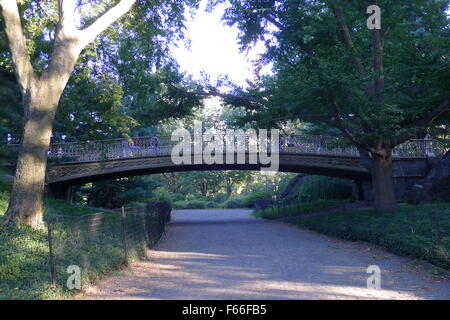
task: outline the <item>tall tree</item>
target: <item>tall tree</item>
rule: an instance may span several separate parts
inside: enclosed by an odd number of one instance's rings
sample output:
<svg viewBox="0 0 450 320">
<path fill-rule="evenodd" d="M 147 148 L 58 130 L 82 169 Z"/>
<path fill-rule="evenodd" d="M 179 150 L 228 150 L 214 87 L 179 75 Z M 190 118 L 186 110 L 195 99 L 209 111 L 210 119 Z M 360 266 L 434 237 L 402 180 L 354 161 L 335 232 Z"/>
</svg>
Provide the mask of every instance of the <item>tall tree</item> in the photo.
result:
<svg viewBox="0 0 450 320">
<path fill-rule="evenodd" d="M 261 63 L 273 62 L 274 74 L 261 79 L 246 91 L 239 90 L 235 93 L 251 96 L 252 100 L 227 99 L 232 103 L 245 107 L 248 115 L 246 120 L 271 123 L 278 121 L 300 119 L 306 121 L 323 123 L 338 129 L 346 137 L 359 148 L 364 163 L 371 173 L 376 207 L 380 210 L 390 210 L 396 207 L 392 175 L 392 148 L 414 137 L 424 137 L 429 126 L 450 108 L 449 82 L 450 78 L 450 37 L 449 20 L 446 11 L 449 7 L 449 0 L 384 1 L 332 0 L 299 1 L 295 0 L 231 0 L 224 18 L 229 25 L 237 25 L 241 31 L 240 40 L 243 48 L 251 47 L 257 40 L 266 43 L 267 53 L 261 57 Z M 367 26 L 367 10 L 369 5 L 381 5 L 381 29 L 370 30 Z"/>
<path fill-rule="evenodd" d="M 130 10 L 136 0 L 122 0 L 107 10 L 94 22 L 82 29 L 77 28 L 75 11 L 77 0 L 59 0 L 57 8 L 59 17 L 54 36 L 53 51 L 47 65 L 41 74 L 37 72 L 32 64 L 28 53 L 27 42 L 23 32 L 17 2 L 10 0 L 1 0 L 0 4 L 4 27 L 7 37 L 16 76 L 23 95 L 24 125 L 21 148 L 18 159 L 15 177 L 9 205 L 6 215 L 7 220 L 20 222 L 35 227 L 41 225 L 43 213 L 43 201 L 47 155 L 53 123 L 60 98 L 73 70 L 81 51 L 92 41 L 115 21 Z"/>
</svg>

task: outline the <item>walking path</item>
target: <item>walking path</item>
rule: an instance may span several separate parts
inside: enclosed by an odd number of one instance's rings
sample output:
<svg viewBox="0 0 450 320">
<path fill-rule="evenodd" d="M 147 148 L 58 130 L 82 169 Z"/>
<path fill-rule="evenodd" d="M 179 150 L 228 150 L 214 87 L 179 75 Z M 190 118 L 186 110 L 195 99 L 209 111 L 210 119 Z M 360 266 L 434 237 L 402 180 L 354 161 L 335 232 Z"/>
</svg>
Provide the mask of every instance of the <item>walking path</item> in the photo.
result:
<svg viewBox="0 0 450 320">
<path fill-rule="evenodd" d="M 280 222 L 256 219 L 250 216 L 248 210 L 184 210 L 173 212 L 173 221 L 156 249 L 149 251 L 147 260 L 134 263 L 128 270 L 118 275 L 103 280 L 76 299 L 450 299 L 450 273 L 434 275 L 430 265 L 394 255 L 364 243 L 352 243 L 335 239 Z M 366 283 L 369 276 L 366 272 L 369 265 L 378 265 L 381 269 L 381 289 L 368 289 Z"/>
</svg>

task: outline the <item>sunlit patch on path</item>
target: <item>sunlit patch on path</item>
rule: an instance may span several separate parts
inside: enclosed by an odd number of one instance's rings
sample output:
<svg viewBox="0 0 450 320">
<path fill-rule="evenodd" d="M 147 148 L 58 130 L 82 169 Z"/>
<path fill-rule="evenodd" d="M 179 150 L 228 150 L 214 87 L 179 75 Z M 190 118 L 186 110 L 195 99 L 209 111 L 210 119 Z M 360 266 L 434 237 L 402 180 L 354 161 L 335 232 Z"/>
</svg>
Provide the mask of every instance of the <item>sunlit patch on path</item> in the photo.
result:
<svg viewBox="0 0 450 320">
<path fill-rule="evenodd" d="M 249 210 L 185 210 L 174 212 L 174 222 L 169 226 L 168 231 L 156 250 L 150 252 L 148 260 L 135 263 L 129 271 L 122 275 L 106 279 L 79 298 L 84 299 L 450 299 L 450 282 L 444 279 L 433 279 L 409 267 L 410 259 L 396 256 L 379 249 L 368 250 L 368 245 L 336 240 L 282 223 L 257 220 L 249 216 Z M 382 271 L 381 290 L 367 289 L 367 267 L 373 264 L 379 265 Z"/>
</svg>

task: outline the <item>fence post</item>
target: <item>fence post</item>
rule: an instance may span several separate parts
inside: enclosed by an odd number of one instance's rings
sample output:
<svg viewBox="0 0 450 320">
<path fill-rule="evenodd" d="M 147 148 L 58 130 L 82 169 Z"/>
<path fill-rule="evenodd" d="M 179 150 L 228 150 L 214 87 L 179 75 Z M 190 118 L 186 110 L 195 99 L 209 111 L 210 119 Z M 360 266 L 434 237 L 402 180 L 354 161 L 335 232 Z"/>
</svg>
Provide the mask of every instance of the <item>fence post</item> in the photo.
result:
<svg viewBox="0 0 450 320">
<path fill-rule="evenodd" d="M 143 221 L 144 236 L 147 246 L 147 248 L 150 248 L 150 238 L 148 232 L 147 222 L 148 206 L 146 205 L 143 209 L 142 217 Z"/>
<path fill-rule="evenodd" d="M 165 226 L 165 217 L 162 212 L 161 210 L 159 211 L 158 212 L 160 224 L 160 228 L 159 233 L 160 233 L 159 240 L 164 232 Z"/>
<path fill-rule="evenodd" d="M 442 246 L 442 240 L 440 230 L 440 219 L 439 214 L 436 210 L 433 214 L 434 222 L 435 226 L 436 244 L 438 246 Z"/>
<path fill-rule="evenodd" d="M 47 222 L 48 237 L 49 255 L 49 260 L 51 277 L 52 287 L 56 289 L 57 284 L 56 279 L 56 271 L 54 261 L 53 251 L 52 232 L 52 224 L 50 218 Z"/>
<path fill-rule="evenodd" d="M 125 210 L 123 206 L 121 209 L 121 216 L 122 228 L 123 238 L 124 248 L 125 260 L 125 264 L 128 265 L 128 250 L 126 240 L 126 236 L 125 219 Z"/>
<path fill-rule="evenodd" d="M 276 201 L 277 213 L 277 217 L 280 217 L 280 206 L 278 198 Z"/>
<path fill-rule="evenodd" d="M 347 209 L 346 202 L 342 202 L 342 208 L 344 216 L 345 221 L 347 228 L 350 228 L 351 226 L 350 216 Z"/>
</svg>

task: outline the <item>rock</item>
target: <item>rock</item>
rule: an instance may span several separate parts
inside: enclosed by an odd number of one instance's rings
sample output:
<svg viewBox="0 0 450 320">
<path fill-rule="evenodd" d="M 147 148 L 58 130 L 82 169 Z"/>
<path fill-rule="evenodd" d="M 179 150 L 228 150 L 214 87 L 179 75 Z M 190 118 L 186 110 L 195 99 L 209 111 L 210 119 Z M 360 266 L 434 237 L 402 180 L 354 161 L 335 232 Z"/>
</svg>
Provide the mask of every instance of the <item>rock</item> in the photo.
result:
<svg viewBox="0 0 450 320">
<path fill-rule="evenodd" d="M 429 172 L 426 177 L 420 180 L 412 186 L 406 195 L 406 200 L 413 203 L 419 203 L 435 199 L 450 199 L 450 152 L 449 152 L 438 162 L 437 162 Z"/>
<path fill-rule="evenodd" d="M 281 194 L 280 197 L 281 200 L 297 200 L 301 186 L 303 185 L 304 179 L 308 176 L 304 174 L 299 174 L 292 179 L 291 179 L 286 187 Z"/>
</svg>

